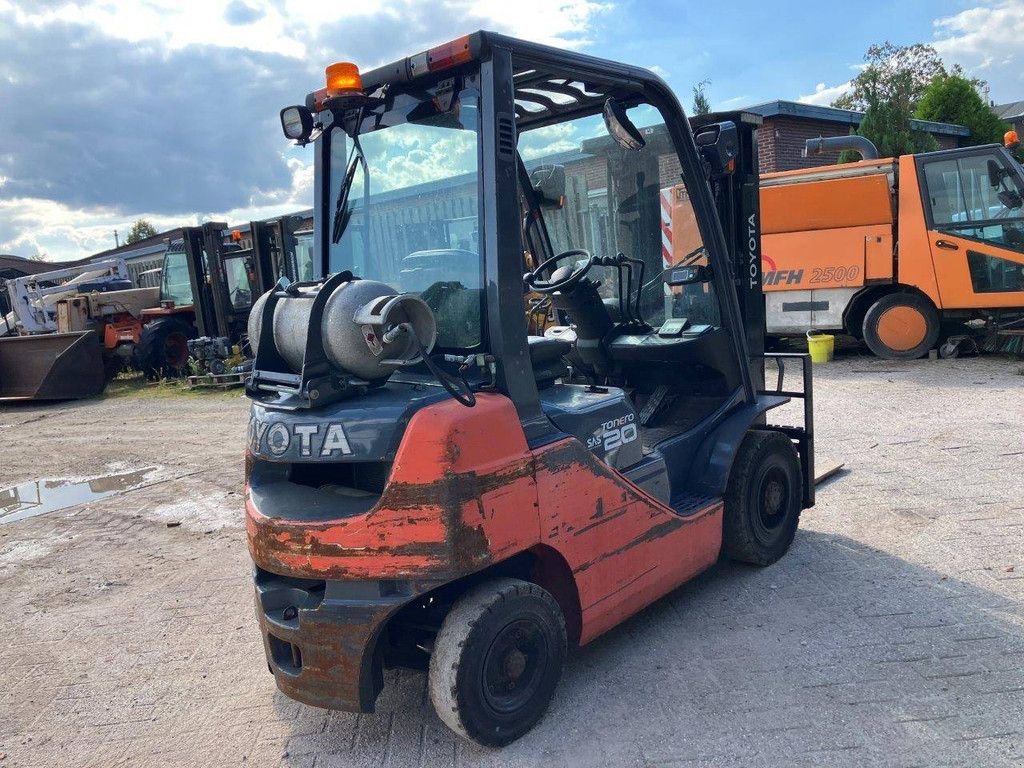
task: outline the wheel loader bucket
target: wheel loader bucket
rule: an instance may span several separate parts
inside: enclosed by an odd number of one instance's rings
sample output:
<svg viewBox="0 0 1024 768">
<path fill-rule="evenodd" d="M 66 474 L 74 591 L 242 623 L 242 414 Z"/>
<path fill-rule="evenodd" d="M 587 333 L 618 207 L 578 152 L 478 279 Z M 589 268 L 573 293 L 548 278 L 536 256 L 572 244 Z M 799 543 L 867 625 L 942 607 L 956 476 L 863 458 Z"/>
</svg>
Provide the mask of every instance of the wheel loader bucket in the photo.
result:
<svg viewBox="0 0 1024 768">
<path fill-rule="evenodd" d="M 84 332 L 44 334 L 0 338 L 0 401 L 55 400 L 77 399 L 97 395 L 103 391 L 106 383 L 100 340 L 94 330 Z"/>
</svg>

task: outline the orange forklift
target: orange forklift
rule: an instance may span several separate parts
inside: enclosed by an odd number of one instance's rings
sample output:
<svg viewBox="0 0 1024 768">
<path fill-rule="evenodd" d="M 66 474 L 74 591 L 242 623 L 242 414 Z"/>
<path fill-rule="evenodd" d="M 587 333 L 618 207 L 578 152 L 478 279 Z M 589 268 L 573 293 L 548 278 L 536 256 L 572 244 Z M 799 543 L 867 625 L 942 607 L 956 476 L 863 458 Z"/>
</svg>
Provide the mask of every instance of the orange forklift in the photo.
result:
<svg viewBox="0 0 1024 768">
<path fill-rule="evenodd" d="M 258 618 L 269 669 L 283 693 L 311 706 L 372 712 L 387 667 L 425 669 L 432 702 L 442 720 L 461 736 L 491 747 L 505 745 L 531 730 L 548 707 L 569 648 L 584 645 L 725 557 L 766 567 L 784 555 L 793 541 L 801 512 L 815 503 L 811 371 L 807 355 L 765 355 L 758 226 L 756 118 L 738 114 L 703 116 L 691 125 L 665 82 L 647 70 L 485 32 L 478 32 L 363 74 L 351 63 L 327 67 L 327 85 L 281 113 L 284 134 L 301 146 L 313 144 L 315 175 L 313 250 L 325 279 L 278 285 L 255 301 L 248 328 L 256 359 L 246 392 L 252 400 L 247 445 L 245 506 Z M 693 210 L 692 253 L 664 269 L 661 189 L 683 184 Z M 531 293 L 549 297 L 551 320 L 540 335 L 529 335 L 523 298 Z M 773 426 L 769 413 L 794 398 L 803 399 L 803 426 Z M 774 387 L 764 387 L 765 357 L 778 361 Z M 802 388 L 785 386 L 788 367 L 802 369 Z"/>
</svg>

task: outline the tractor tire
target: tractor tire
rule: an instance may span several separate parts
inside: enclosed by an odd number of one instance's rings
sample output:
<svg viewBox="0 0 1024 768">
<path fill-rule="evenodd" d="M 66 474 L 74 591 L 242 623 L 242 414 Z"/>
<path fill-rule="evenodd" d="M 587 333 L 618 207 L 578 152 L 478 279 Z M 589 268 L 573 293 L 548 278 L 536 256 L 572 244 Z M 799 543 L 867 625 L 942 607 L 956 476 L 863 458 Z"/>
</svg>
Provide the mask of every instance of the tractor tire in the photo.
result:
<svg viewBox="0 0 1024 768">
<path fill-rule="evenodd" d="M 870 350 L 877 356 L 884 359 L 915 359 L 923 356 L 936 345 L 940 331 L 940 320 L 938 312 L 928 299 L 916 293 L 893 293 L 882 296 L 865 313 L 863 325 L 863 338 Z"/>
<path fill-rule="evenodd" d="M 548 592 L 535 584 L 511 578 L 500 578 L 483 583 L 461 596 L 446 616 L 436 638 L 429 665 L 428 684 L 431 700 L 440 719 L 458 735 L 485 746 L 500 748 L 528 732 L 544 715 L 559 681 L 566 653 L 567 640 L 564 619 L 558 604 Z"/>
<path fill-rule="evenodd" d="M 754 428 L 747 433 L 733 462 L 724 501 L 723 537 L 722 554 L 725 558 L 761 566 L 769 566 L 784 555 L 794 539 L 802 508 L 802 476 L 799 456 L 791 440 L 781 432 Z"/>
<path fill-rule="evenodd" d="M 113 380 L 120 373 L 123 368 L 125 360 L 123 357 L 115 353 L 105 353 L 103 359 L 104 377 L 107 383 Z"/>
<path fill-rule="evenodd" d="M 187 371 L 189 355 L 187 341 L 195 336 L 193 326 L 177 318 L 169 317 L 156 320 L 144 326 L 135 349 L 135 364 L 150 381 L 162 378 L 176 378 L 181 376 Z"/>
</svg>

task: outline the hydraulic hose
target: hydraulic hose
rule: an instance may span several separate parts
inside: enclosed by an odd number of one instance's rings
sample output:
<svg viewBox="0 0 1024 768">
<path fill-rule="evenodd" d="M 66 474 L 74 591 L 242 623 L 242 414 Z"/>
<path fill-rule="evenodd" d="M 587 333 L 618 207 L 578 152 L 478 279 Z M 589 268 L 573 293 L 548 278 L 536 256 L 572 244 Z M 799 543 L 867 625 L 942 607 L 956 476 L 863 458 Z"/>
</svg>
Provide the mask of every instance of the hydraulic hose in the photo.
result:
<svg viewBox="0 0 1024 768">
<path fill-rule="evenodd" d="M 421 358 L 427 367 L 446 391 L 458 402 L 467 407 L 474 407 L 476 403 L 476 396 L 463 376 L 452 376 L 439 367 L 426 352 L 410 324 L 406 323 L 401 323 L 384 334 L 381 340 L 385 343 L 389 343 L 403 333 L 407 334 L 415 345 Z"/>
</svg>

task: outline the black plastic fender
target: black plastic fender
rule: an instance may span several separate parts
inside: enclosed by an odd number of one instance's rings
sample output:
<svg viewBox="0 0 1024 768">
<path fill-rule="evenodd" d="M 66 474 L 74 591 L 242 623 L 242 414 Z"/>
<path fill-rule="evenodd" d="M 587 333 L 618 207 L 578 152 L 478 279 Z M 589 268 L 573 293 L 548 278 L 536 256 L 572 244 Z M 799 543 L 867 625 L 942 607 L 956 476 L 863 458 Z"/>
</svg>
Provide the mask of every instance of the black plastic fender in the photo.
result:
<svg viewBox="0 0 1024 768">
<path fill-rule="evenodd" d="M 747 431 L 758 422 L 763 423 L 762 417 L 766 412 L 787 402 L 790 398 L 763 394 L 757 396 L 753 403 L 744 403 L 717 426 L 703 441 L 695 451 L 686 485 L 688 490 L 695 495 L 720 497 L 724 494 L 734 459 Z"/>
</svg>

